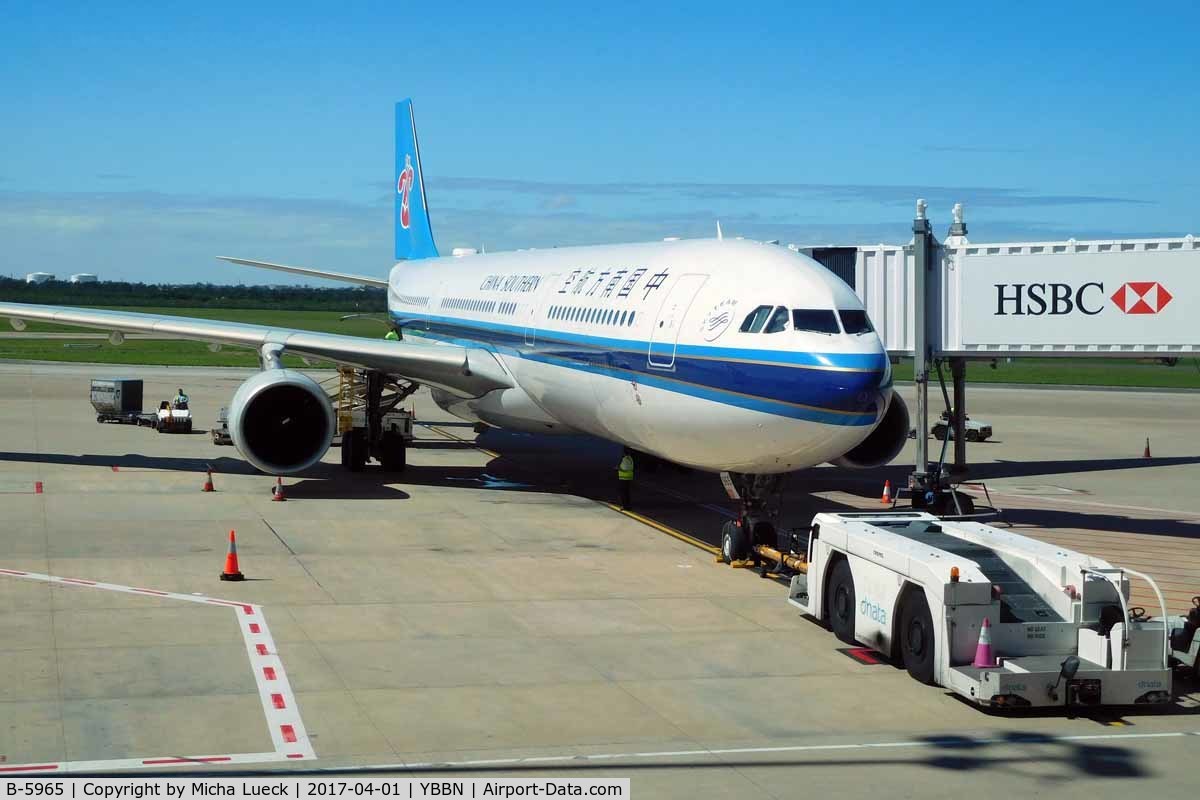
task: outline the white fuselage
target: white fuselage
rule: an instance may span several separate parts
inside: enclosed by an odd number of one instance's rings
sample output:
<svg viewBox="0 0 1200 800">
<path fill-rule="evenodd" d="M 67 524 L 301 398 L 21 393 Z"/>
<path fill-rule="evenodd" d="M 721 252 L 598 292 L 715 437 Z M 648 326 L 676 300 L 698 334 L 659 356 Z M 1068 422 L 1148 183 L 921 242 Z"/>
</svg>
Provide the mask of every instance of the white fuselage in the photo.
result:
<svg viewBox="0 0 1200 800">
<path fill-rule="evenodd" d="M 891 397 L 891 373 L 886 354 L 875 332 L 848 333 L 837 322 L 836 311 L 862 312 L 862 305 L 848 286 L 813 260 L 777 246 L 738 240 L 689 240 L 641 244 L 530 250 L 396 263 L 389 276 L 388 311 L 405 335 L 488 348 L 510 374 L 516 387 L 469 400 L 435 391 L 439 403 L 460 417 L 522 432 L 586 432 L 685 465 L 713 471 L 772 473 L 789 471 L 836 459 L 863 441 L 880 421 Z M 760 324 L 741 330 L 751 312 L 762 307 Z"/>
</svg>

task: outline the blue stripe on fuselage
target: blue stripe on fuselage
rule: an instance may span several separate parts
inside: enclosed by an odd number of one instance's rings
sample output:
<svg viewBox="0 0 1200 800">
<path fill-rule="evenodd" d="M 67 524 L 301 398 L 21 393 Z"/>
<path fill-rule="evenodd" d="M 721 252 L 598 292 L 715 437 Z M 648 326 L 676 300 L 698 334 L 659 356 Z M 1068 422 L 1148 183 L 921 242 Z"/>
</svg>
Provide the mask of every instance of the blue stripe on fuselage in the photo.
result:
<svg viewBox="0 0 1200 800">
<path fill-rule="evenodd" d="M 788 417 L 844 426 L 873 425 L 882 407 L 881 382 L 886 369 L 885 354 L 831 354 L 738 349 L 680 345 L 672 367 L 664 369 L 648 365 L 646 342 L 544 330 L 538 331 L 536 344 L 527 344 L 525 327 L 433 315 L 418 321 L 393 312 L 395 322 L 415 333 L 459 344 L 486 347 L 500 353 L 638 383 L 722 403 Z M 665 350 L 669 361 L 670 345 Z"/>
</svg>

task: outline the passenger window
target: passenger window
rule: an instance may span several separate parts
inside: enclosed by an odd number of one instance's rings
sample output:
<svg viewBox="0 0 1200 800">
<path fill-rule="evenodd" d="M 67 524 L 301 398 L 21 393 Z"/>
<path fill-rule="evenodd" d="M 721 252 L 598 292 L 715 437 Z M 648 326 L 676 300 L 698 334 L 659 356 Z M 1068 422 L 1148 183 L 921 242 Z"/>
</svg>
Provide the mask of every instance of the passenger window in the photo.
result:
<svg viewBox="0 0 1200 800">
<path fill-rule="evenodd" d="M 630 311 L 629 313 L 628 324 L 632 326 L 634 322 L 635 315 L 636 311 Z"/>
<path fill-rule="evenodd" d="M 786 330 L 789 317 L 788 309 L 782 306 L 777 308 L 764 329 L 764 333 L 770 334 Z"/>
<path fill-rule="evenodd" d="M 825 334 L 836 334 L 840 333 L 836 316 L 832 310 L 820 309 L 795 309 L 793 313 L 793 329 L 801 331 L 815 332 Z"/>
<path fill-rule="evenodd" d="M 773 307 L 768 305 L 763 305 L 756 308 L 747 315 L 740 328 L 740 332 L 758 333 L 762 328 L 770 314 Z"/>
<path fill-rule="evenodd" d="M 847 334 L 858 335 L 874 332 L 873 326 L 864 310 L 839 310 L 839 314 L 843 328 Z"/>
</svg>

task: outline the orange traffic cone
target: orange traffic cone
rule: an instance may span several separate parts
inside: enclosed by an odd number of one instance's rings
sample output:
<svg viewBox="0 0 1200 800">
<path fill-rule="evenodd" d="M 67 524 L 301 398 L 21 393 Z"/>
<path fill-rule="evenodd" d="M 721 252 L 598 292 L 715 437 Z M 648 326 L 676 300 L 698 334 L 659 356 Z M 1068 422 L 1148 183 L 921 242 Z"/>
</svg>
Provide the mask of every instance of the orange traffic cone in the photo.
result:
<svg viewBox="0 0 1200 800">
<path fill-rule="evenodd" d="M 272 494 L 273 494 L 272 501 L 286 501 L 286 499 L 281 477 L 277 477 L 277 483 L 275 487 L 273 487 Z"/>
<path fill-rule="evenodd" d="M 997 666 L 992 650 L 990 631 L 990 623 L 988 618 L 984 618 L 973 664 L 976 668 Z"/>
<path fill-rule="evenodd" d="M 202 492 L 214 492 L 215 488 L 213 484 L 212 475 L 212 469 L 207 470 L 207 475 L 206 480 L 202 488 Z"/>
<path fill-rule="evenodd" d="M 1146 440 L 1145 447 L 1143 455 L 1144 458 L 1151 458 L 1151 453 L 1150 448 L 1149 439 L 1147 436 Z"/>
<path fill-rule="evenodd" d="M 231 530 L 229 536 L 229 543 L 224 570 L 219 577 L 223 581 L 240 581 L 244 580 L 244 575 L 240 572 L 238 561 L 235 531 Z"/>
<path fill-rule="evenodd" d="M 886 480 L 881 498 L 881 504 L 886 505 L 891 504 L 891 497 L 890 480 Z"/>
</svg>

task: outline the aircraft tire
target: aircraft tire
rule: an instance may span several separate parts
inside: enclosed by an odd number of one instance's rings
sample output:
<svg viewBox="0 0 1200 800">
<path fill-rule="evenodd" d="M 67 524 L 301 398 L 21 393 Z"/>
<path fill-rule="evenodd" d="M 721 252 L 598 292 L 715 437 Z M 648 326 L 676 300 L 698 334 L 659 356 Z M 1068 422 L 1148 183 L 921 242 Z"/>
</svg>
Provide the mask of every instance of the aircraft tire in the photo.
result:
<svg viewBox="0 0 1200 800">
<path fill-rule="evenodd" d="M 402 472 L 406 466 L 406 443 L 403 437 L 395 433 L 385 433 L 382 438 L 381 445 L 381 465 L 386 472 Z"/>
<path fill-rule="evenodd" d="M 733 519 L 725 522 L 722 528 L 721 549 L 721 558 L 726 563 L 742 560 L 750 553 L 745 528 L 737 524 Z"/>
</svg>

